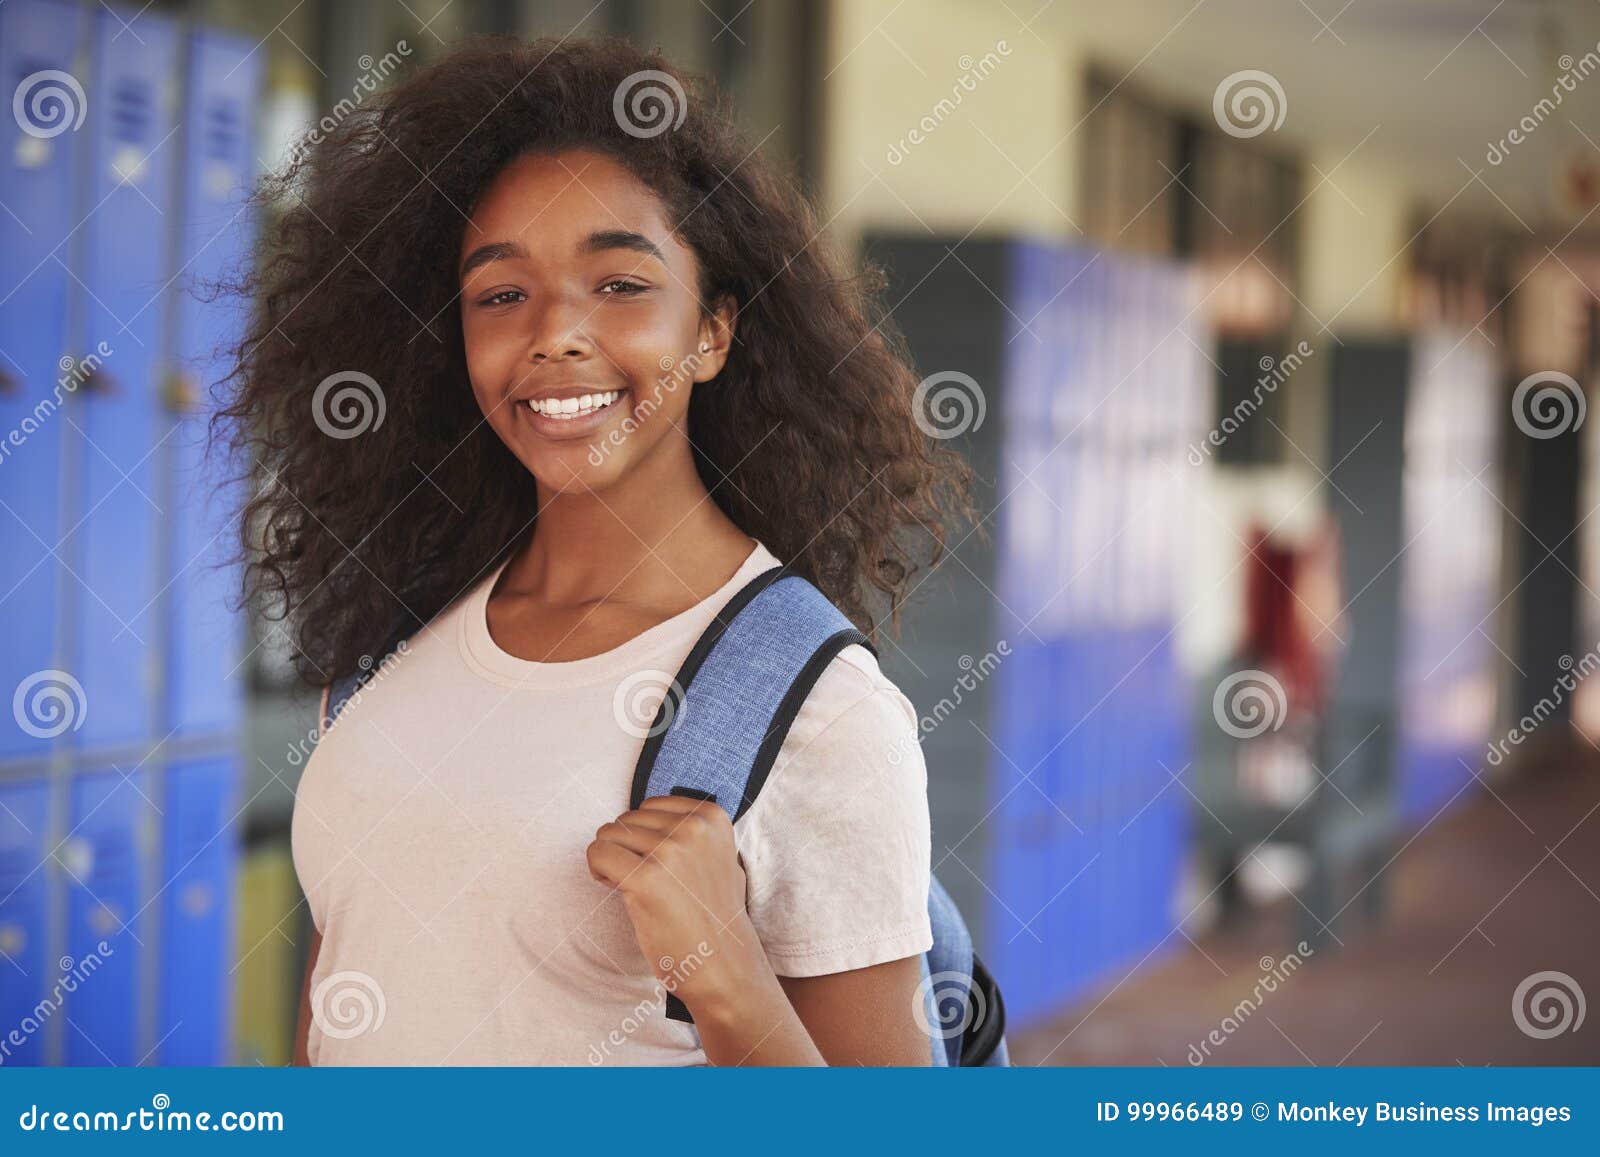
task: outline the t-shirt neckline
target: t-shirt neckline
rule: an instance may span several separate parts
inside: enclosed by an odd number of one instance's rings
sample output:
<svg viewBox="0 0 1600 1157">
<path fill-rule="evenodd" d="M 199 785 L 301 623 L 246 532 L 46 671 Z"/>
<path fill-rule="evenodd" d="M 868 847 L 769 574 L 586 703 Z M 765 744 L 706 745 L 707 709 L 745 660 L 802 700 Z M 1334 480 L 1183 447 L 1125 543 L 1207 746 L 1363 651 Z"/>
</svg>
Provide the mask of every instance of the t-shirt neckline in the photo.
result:
<svg viewBox="0 0 1600 1157">
<path fill-rule="evenodd" d="M 510 554 L 479 583 L 463 606 L 458 635 L 462 654 L 471 669 L 495 683 L 522 688 L 568 688 L 616 679 L 638 670 L 644 657 L 667 640 L 690 631 L 696 639 L 718 609 L 759 574 L 780 563 L 758 538 L 753 549 L 732 576 L 707 598 L 603 653 L 575 660 L 552 662 L 523 659 L 502 649 L 491 636 L 487 622 L 487 603 L 498 579 L 510 560 Z M 690 637 L 684 649 L 694 644 Z"/>
</svg>

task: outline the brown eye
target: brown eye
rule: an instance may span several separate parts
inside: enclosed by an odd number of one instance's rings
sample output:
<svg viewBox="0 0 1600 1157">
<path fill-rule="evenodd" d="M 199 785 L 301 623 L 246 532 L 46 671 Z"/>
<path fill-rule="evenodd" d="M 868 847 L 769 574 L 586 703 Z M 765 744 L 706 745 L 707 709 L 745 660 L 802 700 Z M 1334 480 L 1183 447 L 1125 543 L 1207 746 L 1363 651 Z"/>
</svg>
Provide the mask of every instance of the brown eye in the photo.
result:
<svg viewBox="0 0 1600 1157">
<path fill-rule="evenodd" d="M 627 296 L 645 291 L 648 287 L 644 285 L 623 279 L 616 279 L 601 285 L 601 292 L 614 295 Z"/>
</svg>

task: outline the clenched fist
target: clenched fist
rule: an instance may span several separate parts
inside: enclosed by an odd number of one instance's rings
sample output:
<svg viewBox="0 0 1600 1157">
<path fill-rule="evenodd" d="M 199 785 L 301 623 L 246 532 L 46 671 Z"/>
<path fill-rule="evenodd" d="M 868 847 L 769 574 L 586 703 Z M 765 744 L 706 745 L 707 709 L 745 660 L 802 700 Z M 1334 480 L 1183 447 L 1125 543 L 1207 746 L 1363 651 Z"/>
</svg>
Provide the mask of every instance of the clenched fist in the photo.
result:
<svg viewBox="0 0 1600 1157">
<path fill-rule="evenodd" d="M 745 906 L 746 880 L 727 813 L 714 802 L 676 796 L 652 797 L 600 827 L 586 853 L 590 875 L 620 892 L 640 949 L 658 976 L 695 1016 L 737 996 L 751 980 L 771 971 Z"/>
</svg>

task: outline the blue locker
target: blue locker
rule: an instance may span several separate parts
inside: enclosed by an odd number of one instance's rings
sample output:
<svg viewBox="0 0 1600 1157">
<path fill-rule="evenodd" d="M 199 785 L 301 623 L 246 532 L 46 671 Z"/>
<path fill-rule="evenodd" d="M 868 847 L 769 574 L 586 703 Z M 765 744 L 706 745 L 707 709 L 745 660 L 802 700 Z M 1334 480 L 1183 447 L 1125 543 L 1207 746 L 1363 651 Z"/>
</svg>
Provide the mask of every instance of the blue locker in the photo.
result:
<svg viewBox="0 0 1600 1157">
<path fill-rule="evenodd" d="M 183 222 L 176 313 L 176 370 L 170 436 L 173 476 L 168 491 L 169 524 L 165 545 L 165 633 L 168 657 L 163 728 L 182 739 L 234 731 L 242 719 L 242 622 L 228 607 L 239 577 L 227 560 L 237 541 L 228 521 L 230 494 L 216 462 L 204 457 L 210 386 L 226 374 L 225 350 L 242 335 L 248 304 L 207 291 L 238 272 L 248 259 L 255 235 L 248 200 L 256 166 L 251 124 L 260 84 L 260 56 L 251 42 L 201 30 L 191 40 L 184 122 Z"/>
<path fill-rule="evenodd" d="M 1072 825 L 1084 826 L 1070 802 L 1072 764 L 1069 754 L 1080 733 L 1075 730 L 1078 719 L 1067 705 L 1061 659 L 1063 644 L 1054 637 L 1045 644 L 1046 664 L 1038 691 L 1039 703 L 1036 724 L 1044 744 L 1032 779 L 1043 790 L 1038 801 L 1044 807 L 1044 821 L 1048 824 L 1039 881 L 1041 896 L 1027 915 L 1035 918 L 1033 928 L 1044 940 L 1043 952 L 1052 973 L 1058 974 L 1071 952 L 1073 929 L 1065 923 L 1067 893 L 1057 894 L 1069 877 L 1061 875 L 1061 866 L 1072 845 L 1081 838 Z"/>
<path fill-rule="evenodd" d="M 1020 1024 L 1108 983 L 1172 937 L 1173 906 L 1185 845 L 1188 796 L 1168 779 L 1186 760 L 1187 700 L 1172 635 L 1178 614 L 1172 584 L 1160 581 L 1177 565 L 1169 530 L 1129 524 L 1130 519 L 1154 520 L 1177 506 L 1184 422 L 1199 376 L 1191 358 L 1164 357 L 1161 345 L 1189 308 L 1177 273 L 1160 265 L 1082 250 L 1018 245 L 1011 272 L 1009 309 L 1028 321 L 1043 350 L 1017 350 L 1034 336 L 1014 333 L 1005 382 L 1008 418 L 1002 462 L 1019 464 L 1053 498 L 1051 564 L 1041 566 L 1033 515 L 1001 517 L 1000 587 L 1016 607 L 1050 607 L 1032 622 L 1046 643 L 1009 659 L 998 696 L 997 743 L 1020 766 L 1045 790 L 1019 805 L 1009 801 L 996 812 L 996 891 L 986 945 Z M 1008 933 L 1007 906 L 1029 919 L 1044 942 Z M 997 756 L 993 790 L 1003 794 L 1018 774 Z"/>
<path fill-rule="evenodd" d="M 130 743 L 146 738 L 157 721 L 154 702 L 160 639 L 156 547 L 158 519 L 158 374 L 165 317 L 164 288 L 169 275 L 170 174 L 176 160 L 174 110 L 170 105 L 177 60 L 176 26 L 149 12 L 139 18 L 136 36 L 123 32 L 124 22 L 104 8 L 97 13 L 93 80 L 85 129 L 91 136 L 87 180 L 91 207 L 82 228 L 85 255 L 81 274 L 88 345 L 109 348 L 104 372 L 84 397 L 75 449 L 79 496 L 68 546 L 76 577 L 72 591 L 77 609 L 73 668 L 83 682 L 90 708 L 77 740 L 84 746 Z"/>
<path fill-rule="evenodd" d="M 1063 924 L 1069 892 L 1060 891 L 1067 878 L 1059 874 L 1064 848 L 1079 838 L 1072 825 L 1083 823 L 1062 798 L 1063 755 L 1076 739 L 1077 718 L 1063 708 L 1060 679 L 1062 643 L 1052 638 L 1039 647 L 1038 672 L 1034 678 L 1027 758 L 1022 767 L 1031 773 L 1028 843 L 1032 853 L 1031 877 L 1017 907 L 1024 918 L 1030 920 L 1032 935 L 1019 936 L 1015 942 L 1037 958 L 1035 990 L 1041 998 L 1051 998 L 1072 948 L 1073 929 Z"/>
<path fill-rule="evenodd" d="M 41 777 L 0 781 L 0 1021 L 7 1036 L 0 1036 L 0 1065 L 38 1065 L 44 1061 L 47 1036 L 54 1030 L 48 1014 L 40 1018 L 39 1002 L 51 991 L 56 975 L 47 959 L 48 909 L 52 874 L 47 860 L 50 837 L 48 780 Z M 20 1044 L 13 1043 L 8 1034 L 14 1029 L 24 1038 Z"/>
<path fill-rule="evenodd" d="M 1115 837 L 1115 827 L 1108 836 L 1108 793 L 1117 786 L 1116 770 L 1109 766 L 1109 738 L 1103 706 L 1112 682 L 1107 676 L 1111 664 L 1106 651 L 1107 632 L 1079 622 L 1068 645 L 1074 661 L 1068 676 L 1078 684 L 1080 696 L 1078 711 L 1081 765 L 1070 772 L 1081 780 L 1083 796 L 1080 824 L 1088 835 L 1081 857 L 1083 872 L 1079 882 L 1083 889 L 1077 938 L 1081 948 L 1079 981 L 1084 985 L 1099 973 L 1105 954 L 1109 935 L 1108 922 L 1115 917 L 1108 900 L 1111 896 L 1108 839 Z M 1083 575 L 1094 595 L 1087 604 L 1098 621 L 1103 570 L 1093 568 Z"/>
<path fill-rule="evenodd" d="M 142 853 L 152 833 L 153 809 L 148 798 L 147 774 L 140 769 L 126 776 L 114 769 L 77 774 L 70 786 L 70 835 L 55 853 L 66 879 L 69 957 L 81 971 L 94 961 L 94 970 L 66 1000 L 65 1059 L 72 1066 L 133 1065 L 145 1059 L 139 1023 L 141 965 L 145 936 Z"/>
<path fill-rule="evenodd" d="M 1043 848 L 1035 832 L 1037 792 L 1020 778 L 1045 755 L 1044 729 L 1037 722 L 1046 704 L 1041 688 L 1049 686 L 1048 649 L 1024 641 L 995 673 L 996 743 L 1000 750 L 991 753 L 989 780 L 996 799 L 993 813 L 985 823 L 993 829 L 990 871 L 994 889 L 983 924 L 988 942 L 979 949 L 996 974 L 1006 978 L 1005 996 L 1008 1008 L 1024 1016 L 1046 984 L 1042 973 L 1046 965 L 1039 940 L 1020 928 L 1019 921 L 1030 921 L 1044 903 L 1039 893 L 1044 881 Z M 1042 939 L 1045 933 L 1035 925 L 1033 932 Z"/>
<path fill-rule="evenodd" d="M 238 764 L 232 756 L 176 763 L 166 771 L 166 789 L 163 797 L 161 982 L 156 1037 L 161 1041 L 159 1063 L 163 1065 L 208 1066 L 226 1063 L 230 1004 L 232 906 L 238 858 L 236 827 Z"/>
<path fill-rule="evenodd" d="M 0 213 L 0 605 L 5 606 L 6 646 L 0 649 L 0 691 L 8 700 L 23 681 L 62 662 L 55 641 L 59 569 L 52 554 L 62 535 L 58 511 L 61 444 L 66 423 L 60 410 L 75 379 L 57 364 L 66 352 L 69 240 L 73 224 L 73 195 L 81 133 L 75 127 L 84 104 L 79 80 L 70 73 L 84 24 L 82 9 L 70 4 L 15 0 L 0 7 L 0 70 L 5 92 L 22 101 L 23 117 L 0 117 L 0 199 L 10 211 Z M 53 739 L 51 726 L 26 730 L 8 723 L 0 729 L 0 758 L 45 755 Z"/>
</svg>

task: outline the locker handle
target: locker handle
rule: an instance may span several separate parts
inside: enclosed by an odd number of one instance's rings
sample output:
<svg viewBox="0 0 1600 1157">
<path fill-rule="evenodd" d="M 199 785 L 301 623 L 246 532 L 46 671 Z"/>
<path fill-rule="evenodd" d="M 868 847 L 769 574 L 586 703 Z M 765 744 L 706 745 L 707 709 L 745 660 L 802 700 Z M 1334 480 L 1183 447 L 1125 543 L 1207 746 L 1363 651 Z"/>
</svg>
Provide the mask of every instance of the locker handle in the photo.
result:
<svg viewBox="0 0 1600 1157">
<path fill-rule="evenodd" d="M 166 409 L 173 414 L 181 414 L 191 412 L 199 408 L 199 386 L 193 374 L 180 370 L 170 370 L 163 381 L 162 402 Z"/>
<path fill-rule="evenodd" d="M 86 396 L 114 396 L 120 393 L 116 380 L 102 368 L 92 364 L 77 389 Z M 78 365 L 88 364 L 89 359 L 79 361 Z"/>
</svg>

